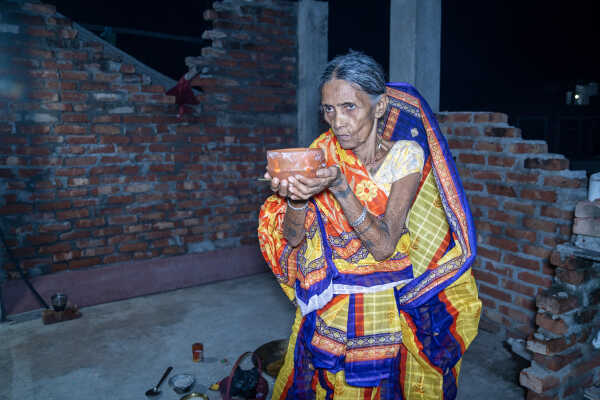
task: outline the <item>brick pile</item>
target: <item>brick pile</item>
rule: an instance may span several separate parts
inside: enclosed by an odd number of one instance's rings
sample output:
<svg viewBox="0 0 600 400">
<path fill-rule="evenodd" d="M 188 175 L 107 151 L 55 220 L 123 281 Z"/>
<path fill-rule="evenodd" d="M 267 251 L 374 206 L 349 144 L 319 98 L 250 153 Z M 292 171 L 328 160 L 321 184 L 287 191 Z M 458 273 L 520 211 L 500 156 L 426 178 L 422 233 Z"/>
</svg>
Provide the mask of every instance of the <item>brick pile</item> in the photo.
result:
<svg viewBox="0 0 600 400">
<path fill-rule="evenodd" d="M 537 330 L 527 341 L 527 349 L 533 353 L 532 365 L 521 372 L 520 383 L 528 389 L 527 400 L 580 399 L 584 397 L 584 390 L 596 384 L 600 384 L 600 305 L 600 234 L 596 228 L 600 223 L 600 201 L 595 203 L 589 202 L 582 202 L 577 205 L 575 213 L 574 237 L 571 243 L 558 245 L 551 255 L 551 263 L 555 270 L 555 278 L 552 287 L 538 295 L 536 301 L 538 309 L 536 317 Z M 599 399 L 592 396 L 592 391 L 588 391 L 586 398 Z"/>
<path fill-rule="evenodd" d="M 200 73 L 193 82 L 202 91 L 195 111 L 178 118 L 174 98 L 165 94 L 166 87 L 153 83 L 153 77 L 108 49 L 109 45 L 99 39 L 85 40 L 71 20 L 60 15 L 52 5 L 33 2 L 4 2 L 0 14 L 0 84 L 0 199 L 0 225 L 8 238 L 10 248 L 32 275 L 135 260 L 195 253 L 255 244 L 258 208 L 267 195 L 267 186 L 255 180 L 265 172 L 265 149 L 295 145 L 296 107 L 296 4 L 292 2 L 231 0 L 218 2 L 203 15 L 215 25 L 203 35 L 213 43 L 201 51 L 202 56 L 187 60 Z M 3 264 L 9 278 L 15 275 L 10 263 Z"/>
<path fill-rule="evenodd" d="M 567 242 L 570 237 L 575 204 L 586 197 L 587 180 L 585 171 L 569 171 L 569 161 L 559 154 L 549 154 L 546 141 L 523 140 L 519 129 L 508 125 L 507 114 L 481 112 L 471 113 L 439 113 L 439 121 L 457 163 L 460 176 L 470 202 L 477 230 L 478 255 L 473 269 L 478 282 L 483 308 L 481 327 L 511 338 L 523 339 L 534 332 L 536 311 L 535 297 L 553 284 L 554 269 L 549 264 L 550 255 L 556 245 Z"/>
</svg>

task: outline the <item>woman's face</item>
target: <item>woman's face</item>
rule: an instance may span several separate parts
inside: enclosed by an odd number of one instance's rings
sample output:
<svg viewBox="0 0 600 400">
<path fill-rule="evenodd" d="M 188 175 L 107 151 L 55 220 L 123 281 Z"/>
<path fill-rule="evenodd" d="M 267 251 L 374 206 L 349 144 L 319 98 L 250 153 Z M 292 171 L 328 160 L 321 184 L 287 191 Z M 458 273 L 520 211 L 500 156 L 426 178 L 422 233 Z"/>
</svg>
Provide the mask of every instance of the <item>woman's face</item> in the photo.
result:
<svg viewBox="0 0 600 400">
<path fill-rule="evenodd" d="M 338 79 L 332 79 L 324 84 L 322 88 L 322 93 L 321 104 L 325 120 L 330 126 L 343 149 L 356 149 L 365 143 L 371 134 L 375 134 L 376 123 L 378 118 L 376 110 L 378 107 L 372 104 L 370 96 L 366 93 L 347 81 Z"/>
</svg>

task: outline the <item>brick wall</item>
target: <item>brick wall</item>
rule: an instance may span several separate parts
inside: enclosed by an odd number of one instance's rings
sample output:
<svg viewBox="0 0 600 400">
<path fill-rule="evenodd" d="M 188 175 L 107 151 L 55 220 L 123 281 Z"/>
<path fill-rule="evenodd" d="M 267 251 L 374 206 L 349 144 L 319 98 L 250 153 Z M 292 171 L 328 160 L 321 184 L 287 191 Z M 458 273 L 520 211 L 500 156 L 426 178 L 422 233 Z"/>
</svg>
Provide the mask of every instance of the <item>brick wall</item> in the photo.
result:
<svg viewBox="0 0 600 400">
<path fill-rule="evenodd" d="M 218 2 L 203 15 L 214 23 L 214 28 L 203 35 L 212 40 L 212 47 L 202 49 L 201 56 L 187 60 L 201 72 L 193 82 L 203 90 L 197 110 L 178 119 L 173 97 L 165 95 L 166 87 L 154 83 L 152 75 L 143 73 L 135 63 L 127 63 L 102 40 L 83 40 L 76 26 L 48 4 L 4 2 L 0 14 L 0 74 L 5 90 L 0 90 L 0 224 L 15 255 L 32 275 L 121 262 L 194 253 L 255 244 L 258 207 L 267 195 L 267 187 L 254 179 L 263 175 L 265 149 L 295 144 L 296 43 L 295 38 L 296 4 L 292 2 L 231 0 Z M 16 275 L 9 262 L 3 264 L 9 279 Z"/>
<path fill-rule="evenodd" d="M 555 270 L 555 278 L 553 287 L 537 295 L 536 303 L 538 308 L 536 318 L 537 331 L 527 340 L 527 349 L 533 353 L 531 366 L 523 370 L 520 375 L 520 383 L 528 389 L 527 399 L 533 400 L 598 398 L 599 391 L 591 386 L 600 384 L 600 301 L 600 231 L 596 228 L 600 222 L 600 199 L 596 202 L 581 202 L 576 205 L 574 233 L 571 243 L 558 245 L 551 255 L 550 261 Z"/>
<path fill-rule="evenodd" d="M 585 171 L 569 171 L 569 162 L 561 155 L 547 153 L 547 144 L 542 141 L 523 140 L 519 129 L 508 125 L 505 114 L 484 113 L 439 113 L 439 120 L 454 156 L 474 215 L 478 241 L 478 255 L 474 267 L 483 304 L 482 327 L 514 338 L 524 338 L 535 330 L 535 296 L 552 284 L 553 270 L 548 261 L 551 252 L 556 245 L 570 239 L 574 205 L 586 196 L 587 181 Z"/>
<path fill-rule="evenodd" d="M 216 249 L 256 246 L 256 220 L 258 207 L 269 191 L 254 179 L 263 174 L 265 149 L 295 145 L 297 65 L 296 54 L 296 6 L 295 2 L 230 0 L 218 2 L 203 14 L 214 26 L 204 34 L 213 44 L 185 62 L 196 75 L 192 83 L 202 89 L 197 110 L 178 119 L 173 98 L 135 63 L 128 63 L 107 50 L 108 45 L 100 40 L 82 40 L 73 23 L 58 14 L 52 6 L 36 3 L 7 3 L 0 13 L 0 51 L 8 56 L 0 66 L 3 83 L 13 89 L 1 91 L 0 108 L 0 221 L 12 248 L 27 269 L 36 274 L 122 262 L 207 252 Z M 555 246 L 569 240 L 574 204 L 585 197 L 585 173 L 568 169 L 568 161 L 560 155 L 548 154 L 545 142 L 523 140 L 518 129 L 508 126 L 506 115 L 494 113 L 440 113 L 439 118 L 457 162 L 472 207 L 478 232 L 479 250 L 475 270 L 485 308 L 481 327 L 523 339 L 535 330 L 535 296 L 552 283 L 553 270 L 547 259 Z M 14 273 L 9 263 L 4 263 L 10 278 Z"/>
</svg>

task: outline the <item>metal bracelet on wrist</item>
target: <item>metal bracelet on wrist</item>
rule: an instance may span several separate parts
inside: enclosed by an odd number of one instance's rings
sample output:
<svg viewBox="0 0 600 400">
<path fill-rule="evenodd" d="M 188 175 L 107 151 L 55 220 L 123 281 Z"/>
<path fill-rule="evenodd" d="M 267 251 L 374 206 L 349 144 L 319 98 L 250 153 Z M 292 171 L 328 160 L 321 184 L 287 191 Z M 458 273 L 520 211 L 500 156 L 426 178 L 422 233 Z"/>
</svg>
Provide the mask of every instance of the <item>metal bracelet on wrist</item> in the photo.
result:
<svg viewBox="0 0 600 400">
<path fill-rule="evenodd" d="M 359 227 L 364 221 L 366 217 L 367 213 L 367 208 L 368 207 L 364 206 L 362 211 L 358 218 L 355 221 L 351 222 L 349 221 L 350 226 L 354 228 L 355 229 Z"/>
<path fill-rule="evenodd" d="M 292 209 L 298 211 L 306 210 L 308 207 L 308 201 L 301 207 L 296 207 L 291 204 L 289 198 L 287 200 L 287 206 Z"/>
</svg>

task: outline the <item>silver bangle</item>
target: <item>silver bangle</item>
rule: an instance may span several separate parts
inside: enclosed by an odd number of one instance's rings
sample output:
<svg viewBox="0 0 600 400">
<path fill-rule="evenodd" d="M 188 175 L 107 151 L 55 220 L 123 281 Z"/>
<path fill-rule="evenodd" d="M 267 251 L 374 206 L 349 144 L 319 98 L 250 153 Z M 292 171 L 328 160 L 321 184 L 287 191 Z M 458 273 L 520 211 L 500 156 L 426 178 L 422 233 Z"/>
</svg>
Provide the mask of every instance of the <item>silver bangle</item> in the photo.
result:
<svg viewBox="0 0 600 400">
<path fill-rule="evenodd" d="M 294 207 L 290 202 L 289 197 L 287 200 L 287 206 L 292 209 L 298 211 L 306 210 L 308 207 L 308 201 L 303 205 L 305 206 L 299 207 Z"/>
<path fill-rule="evenodd" d="M 351 222 L 349 221 L 350 226 L 354 228 L 355 229 L 359 227 L 364 221 L 366 217 L 367 212 L 367 208 L 368 207 L 364 206 L 362 211 L 359 217 L 353 222 Z"/>
</svg>

